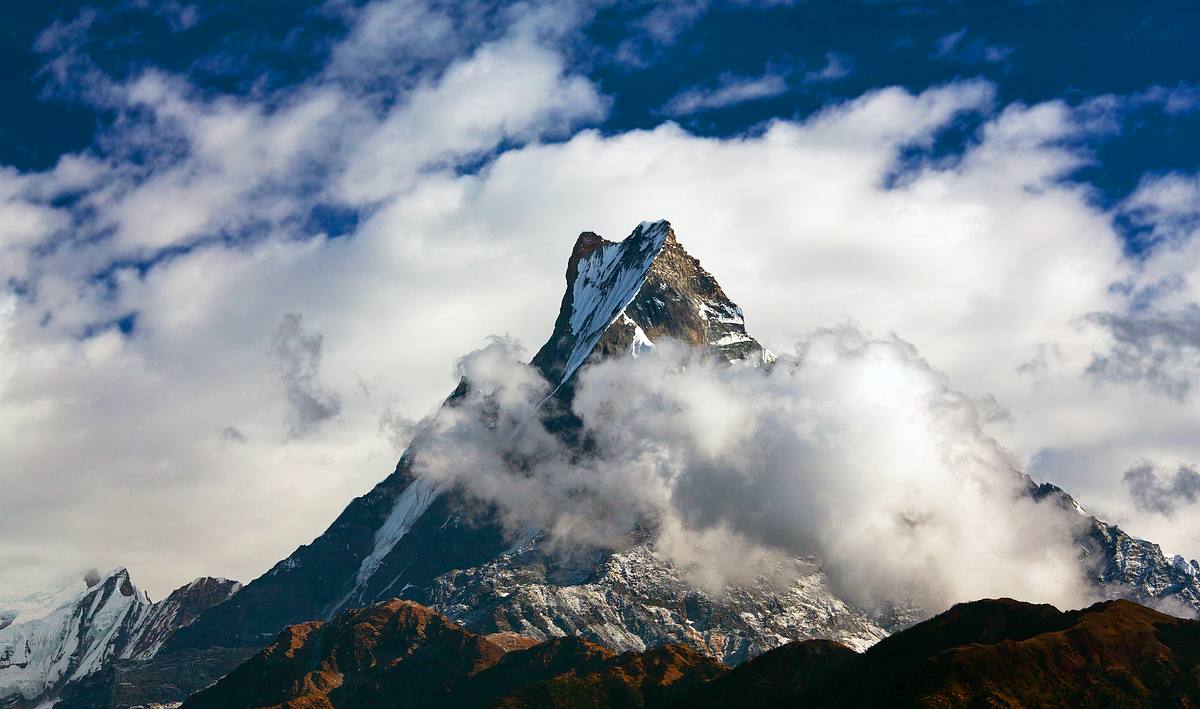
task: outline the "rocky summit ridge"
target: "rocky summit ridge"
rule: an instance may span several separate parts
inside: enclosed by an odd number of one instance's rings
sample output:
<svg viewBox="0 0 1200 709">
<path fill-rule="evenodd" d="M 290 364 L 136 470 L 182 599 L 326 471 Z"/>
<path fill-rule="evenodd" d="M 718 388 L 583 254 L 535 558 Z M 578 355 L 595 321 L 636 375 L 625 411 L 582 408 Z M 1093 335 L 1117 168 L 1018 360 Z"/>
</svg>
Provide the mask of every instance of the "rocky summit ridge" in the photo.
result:
<svg viewBox="0 0 1200 709">
<path fill-rule="evenodd" d="M 636 355 L 653 348 L 655 342 L 665 337 L 697 347 L 709 348 L 727 360 L 772 361 L 775 357 L 746 332 L 742 309 L 730 300 L 715 279 L 682 247 L 668 221 L 642 222 L 625 240 L 613 243 L 592 232 L 581 233 L 568 260 L 567 285 L 553 333 L 531 362 L 552 384 L 562 385 L 590 358 L 603 358 L 630 352 Z"/>
</svg>

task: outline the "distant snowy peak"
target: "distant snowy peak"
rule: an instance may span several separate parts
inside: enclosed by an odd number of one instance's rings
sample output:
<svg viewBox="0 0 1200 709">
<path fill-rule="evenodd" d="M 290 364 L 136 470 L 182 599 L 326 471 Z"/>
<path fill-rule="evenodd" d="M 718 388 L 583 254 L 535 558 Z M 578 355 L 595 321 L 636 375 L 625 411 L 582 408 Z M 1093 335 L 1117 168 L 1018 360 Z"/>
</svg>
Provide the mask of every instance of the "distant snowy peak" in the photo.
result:
<svg viewBox="0 0 1200 709">
<path fill-rule="evenodd" d="M 725 294 L 714 278 L 683 248 L 668 221 L 642 222 L 623 242 L 611 242 L 592 232 L 583 232 L 577 240 L 566 270 L 567 287 L 552 336 L 532 361 L 552 383 L 563 384 L 589 359 L 630 353 L 636 356 L 652 349 L 656 340 L 668 338 L 711 350 L 730 361 L 746 360 L 758 364 L 773 362 L 774 357 L 746 333 L 743 312 Z"/>
<path fill-rule="evenodd" d="M 145 659 L 153 656 L 166 638 L 179 628 L 193 621 L 203 610 L 226 599 L 240 588 L 240 584 L 223 579 L 198 579 L 176 591 L 159 603 L 151 603 L 149 596 L 133 584 L 126 569 L 118 568 L 104 575 L 91 576 L 58 606 L 41 617 L 14 622 L 0 630 L 0 706 L 18 706 L 35 703 L 52 696 L 66 684 L 95 672 L 114 659 Z"/>
<path fill-rule="evenodd" d="M 12 625 L 0 631 L 0 701 L 7 703 L 29 702 L 40 698 L 65 683 L 99 669 L 109 659 L 119 654 L 128 635 L 136 630 L 142 616 L 151 605 L 148 597 L 132 584 L 125 569 L 117 568 L 44 617 Z"/>
</svg>

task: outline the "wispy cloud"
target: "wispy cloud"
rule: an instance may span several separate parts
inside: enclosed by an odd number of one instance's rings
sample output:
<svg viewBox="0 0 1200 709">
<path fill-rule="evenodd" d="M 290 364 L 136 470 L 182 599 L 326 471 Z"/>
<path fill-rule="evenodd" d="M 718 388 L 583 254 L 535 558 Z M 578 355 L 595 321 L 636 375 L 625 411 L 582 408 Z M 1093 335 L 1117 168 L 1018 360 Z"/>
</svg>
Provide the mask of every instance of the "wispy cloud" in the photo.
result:
<svg viewBox="0 0 1200 709">
<path fill-rule="evenodd" d="M 934 59 L 948 60 L 968 64 L 998 64 L 1007 60 L 1013 54 L 1014 48 L 1002 44 L 992 43 L 981 37 L 970 35 L 968 28 L 964 27 L 940 37 L 935 42 L 930 57 Z"/>
<path fill-rule="evenodd" d="M 275 369 L 289 405 L 289 436 L 294 437 L 304 436 L 322 423 L 338 415 L 342 408 L 341 399 L 337 394 L 325 388 L 320 379 L 320 369 L 323 346 L 323 335 L 305 330 L 302 315 L 294 313 L 285 315 L 271 337 L 271 348 Z"/>
<path fill-rule="evenodd" d="M 756 77 L 745 77 L 727 73 L 722 75 L 709 86 L 697 86 L 680 93 L 671 99 L 663 109 L 668 114 L 681 116 L 728 107 L 747 102 L 779 96 L 789 90 L 785 78 L 778 74 L 769 73 Z"/>
<path fill-rule="evenodd" d="M 826 55 L 826 62 L 822 67 L 807 71 L 804 76 L 806 81 L 833 81 L 850 76 L 853 72 L 853 62 L 848 55 L 828 51 Z"/>
</svg>

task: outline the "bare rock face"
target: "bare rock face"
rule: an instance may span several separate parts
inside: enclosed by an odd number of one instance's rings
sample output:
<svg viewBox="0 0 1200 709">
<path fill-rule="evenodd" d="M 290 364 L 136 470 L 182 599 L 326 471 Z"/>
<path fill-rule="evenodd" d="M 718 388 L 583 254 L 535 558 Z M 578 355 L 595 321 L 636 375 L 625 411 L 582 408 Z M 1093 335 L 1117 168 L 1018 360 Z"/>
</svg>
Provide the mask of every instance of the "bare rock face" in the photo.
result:
<svg viewBox="0 0 1200 709">
<path fill-rule="evenodd" d="M 240 583 L 223 578 L 201 577 L 175 590 L 160 602 L 153 604 L 141 623 L 141 628 L 135 640 L 123 654 L 126 659 L 141 660 L 149 659 L 156 656 L 168 638 L 180 628 L 190 625 L 204 611 L 227 600 L 242 588 Z"/>
</svg>

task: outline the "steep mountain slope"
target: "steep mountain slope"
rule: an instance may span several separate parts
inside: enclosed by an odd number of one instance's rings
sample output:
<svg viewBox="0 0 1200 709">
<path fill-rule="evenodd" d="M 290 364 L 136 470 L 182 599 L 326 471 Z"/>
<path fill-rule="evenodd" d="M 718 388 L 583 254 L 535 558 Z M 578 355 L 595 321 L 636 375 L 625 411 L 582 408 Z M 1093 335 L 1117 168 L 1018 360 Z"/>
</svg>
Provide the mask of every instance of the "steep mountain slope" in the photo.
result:
<svg viewBox="0 0 1200 709">
<path fill-rule="evenodd" d="M 1061 612 L 1052 607 L 1001 599 L 962 604 L 884 640 L 862 654 L 826 639 L 789 643 L 732 669 L 685 645 L 666 645 L 644 652 L 616 653 L 578 637 L 568 636 L 507 652 L 489 636 L 474 634 L 416 603 L 394 600 L 347 612 L 328 622 L 311 622 L 285 629 L 270 646 L 210 688 L 188 699 L 183 709 L 211 709 L 274 706 L 364 707 L 721 707 L 744 706 L 869 707 L 997 706 L 1012 707 L 1118 706 L 1128 707 L 1195 706 L 1200 699 L 1200 622 L 1178 619 L 1127 601 L 1107 601 L 1080 611 Z"/>
<path fill-rule="evenodd" d="M 692 588 L 643 541 L 567 565 L 541 552 L 540 539 L 507 540 L 485 511 L 474 510 L 469 524 L 462 513 L 466 504 L 455 489 L 445 489 L 413 472 L 414 460 L 423 443 L 418 436 L 390 476 L 365 495 L 354 500 L 321 536 L 294 552 L 230 600 L 211 609 L 167 641 L 169 649 L 262 646 L 287 624 L 332 617 L 341 610 L 396 596 L 431 604 L 475 630 L 511 629 L 540 638 L 578 633 L 619 650 L 638 650 L 665 642 L 683 643 L 733 663 L 800 637 L 832 637 L 859 649 L 916 619 L 914 609 L 855 610 L 834 596 L 816 570 L 784 590 L 767 583 L 747 584 L 717 598 Z M 643 222 L 625 240 L 613 243 L 587 231 L 576 240 L 566 269 L 566 288 L 552 334 L 530 363 L 555 389 L 540 411 L 547 428 L 569 443 L 578 444 L 579 422 L 570 410 L 576 373 L 590 362 L 627 353 L 638 357 L 666 338 L 696 346 L 721 359 L 770 366 L 775 358 L 747 333 L 742 313 L 700 263 L 685 251 L 667 222 Z M 1200 609 L 1200 585 L 1194 564 L 1166 559 L 1157 548 L 1095 519 L 1079 545 L 1095 566 L 1094 580 L 1103 594 Z M 1064 505 L 1078 505 L 1061 491 L 1029 483 L 1031 496 L 1060 495 Z M 454 407 L 470 392 L 464 380 L 443 406 Z"/>
<path fill-rule="evenodd" d="M 58 694 L 65 686 L 99 670 L 114 659 L 146 659 L 155 655 L 167 638 L 179 628 L 193 621 L 202 611 L 227 599 L 241 587 L 236 582 L 220 579 L 198 579 L 175 591 L 162 601 L 155 603 L 132 583 L 126 570 L 120 567 L 104 576 L 89 577 L 86 586 L 44 617 L 13 623 L 0 630 L 0 706 L 24 706 Z"/>
<path fill-rule="evenodd" d="M 458 513 L 461 507 L 454 490 L 443 490 L 412 473 L 413 456 L 422 444 L 419 437 L 401 459 L 395 473 L 366 495 L 355 500 L 320 538 L 298 549 L 227 603 L 213 609 L 170 641 L 173 648 L 263 644 L 286 624 L 331 616 L 339 610 L 394 596 L 430 603 L 435 592 L 449 604 L 461 605 L 461 597 L 480 593 L 466 588 L 455 596 L 438 577 L 460 570 L 479 569 L 504 557 L 502 564 L 537 558 L 536 545 L 523 556 L 507 554 L 516 550 L 486 518 L 468 525 Z M 574 373 L 590 359 L 646 351 L 664 337 L 702 347 L 724 359 L 767 364 L 775 358 L 746 332 L 741 309 L 729 299 L 711 275 L 682 248 L 668 222 L 641 223 L 623 242 L 609 242 L 590 232 L 579 235 L 566 271 L 567 287 L 552 335 L 531 363 L 556 388 L 554 399 L 543 407 L 550 427 L 569 440 L 576 424 L 568 409 Z M 808 598 L 822 612 L 808 616 L 801 610 L 781 626 L 745 618 L 748 604 L 761 610 L 784 607 L 781 595 L 760 588 L 756 602 L 723 604 L 688 590 L 670 567 L 645 548 L 638 555 L 639 573 L 674 579 L 669 591 L 644 584 L 619 584 L 613 595 L 578 594 L 583 615 L 602 616 L 620 624 L 618 630 L 582 622 L 581 631 L 597 641 L 614 641 L 617 649 L 639 649 L 666 639 L 693 643 L 734 660 L 807 633 L 830 631 L 859 646 L 883 636 L 885 631 L 829 594 L 818 575 L 803 585 Z M 577 590 L 590 579 L 599 579 L 626 557 L 603 556 L 585 568 L 574 569 L 570 586 Z M 671 629 L 665 629 L 644 611 L 655 599 L 676 610 Z M 464 392 L 465 382 L 444 404 L 452 407 Z M 462 619 L 487 626 L 491 621 L 476 614 Z M 565 630 L 545 626 L 544 636 L 561 635 Z M 791 636 L 778 634 L 790 625 Z"/>
</svg>

